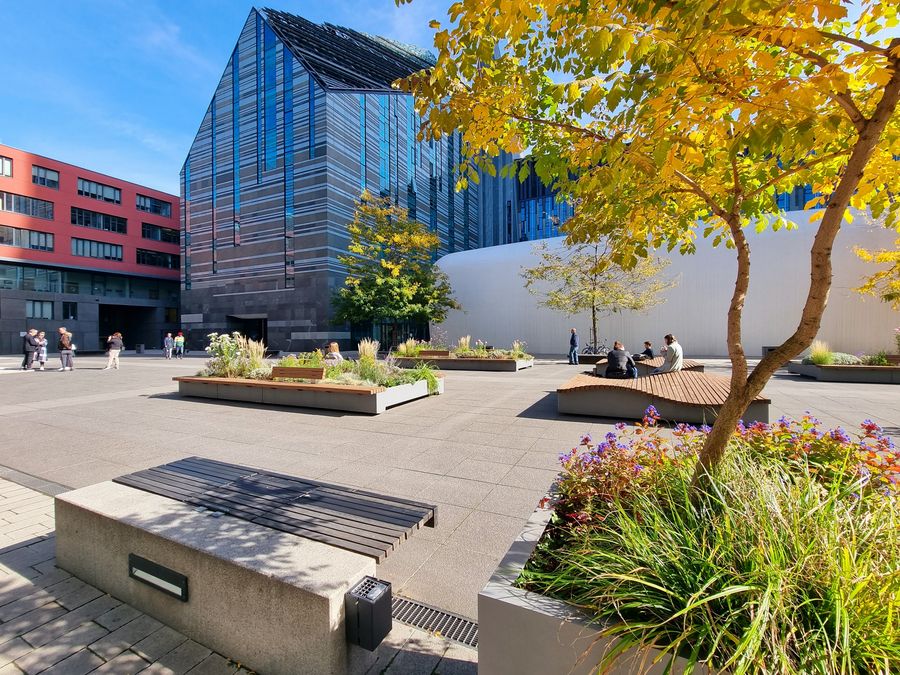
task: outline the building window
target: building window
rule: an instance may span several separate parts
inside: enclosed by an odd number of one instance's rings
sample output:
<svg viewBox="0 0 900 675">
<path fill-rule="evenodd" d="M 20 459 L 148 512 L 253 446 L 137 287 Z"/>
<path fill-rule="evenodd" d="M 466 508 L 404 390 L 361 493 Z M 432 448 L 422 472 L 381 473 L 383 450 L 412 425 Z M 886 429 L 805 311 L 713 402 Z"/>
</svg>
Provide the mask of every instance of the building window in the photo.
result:
<svg viewBox="0 0 900 675">
<path fill-rule="evenodd" d="M 54 234 L 0 225 L 0 245 L 34 250 L 49 251 L 54 251 Z"/>
<path fill-rule="evenodd" d="M 265 170 L 272 170 L 276 168 L 277 160 L 277 132 L 276 109 L 277 82 L 276 61 L 276 37 L 269 25 L 265 23 L 264 30 L 264 63 L 265 93 L 264 97 L 265 115 L 264 121 L 265 139 L 264 157 L 265 157 Z"/>
<path fill-rule="evenodd" d="M 141 249 L 137 249 L 136 254 L 136 262 L 139 264 L 178 270 L 180 263 L 180 258 L 177 254 L 173 254 Z"/>
<path fill-rule="evenodd" d="M 71 224 L 79 226 L 116 233 L 125 234 L 127 230 L 127 219 L 75 207 L 71 207 Z"/>
<path fill-rule="evenodd" d="M 390 118 L 389 113 L 390 97 L 387 95 L 379 95 L 379 188 L 381 196 L 388 196 L 390 193 Z"/>
<path fill-rule="evenodd" d="M 0 176 L 7 177 L 12 177 L 12 166 L 13 160 L 10 158 L 4 156 L 0 156 Z"/>
<path fill-rule="evenodd" d="M 0 211 L 6 211 L 43 219 L 53 220 L 54 216 L 54 207 L 53 202 L 6 192 L 0 192 Z"/>
<path fill-rule="evenodd" d="M 117 204 L 121 204 L 121 193 L 120 189 L 107 185 L 79 178 L 78 179 L 78 195 L 109 203 Z"/>
<path fill-rule="evenodd" d="M 35 165 L 32 165 L 32 182 L 35 184 L 58 190 L 59 186 L 59 174 L 56 170 L 49 169 Z"/>
<path fill-rule="evenodd" d="M 366 128 L 366 94 L 359 94 L 360 106 L 360 185 L 361 191 L 365 191 L 367 186 L 366 153 L 366 145 L 367 141 Z"/>
<path fill-rule="evenodd" d="M 76 238 L 72 238 L 71 243 L 72 255 L 82 257 L 87 257 L 106 260 L 119 261 L 123 261 L 123 246 L 90 240 Z"/>
<path fill-rule="evenodd" d="M 315 155 L 315 150 L 316 138 L 315 127 L 316 123 L 315 116 L 315 80 L 310 74 L 308 78 L 309 130 L 309 137 L 308 141 L 309 145 L 309 155 L 312 159 Z"/>
<path fill-rule="evenodd" d="M 284 222 L 284 271 L 286 288 L 292 288 L 294 277 L 294 136 L 293 101 L 293 58 L 289 50 L 284 50 L 283 71 L 283 81 L 285 91 L 283 113 L 284 141 L 284 193 L 285 197 Z M 312 77 L 308 72 L 307 76 L 312 82 Z"/>
<path fill-rule="evenodd" d="M 166 217 L 171 217 L 171 203 L 169 202 L 138 194 L 136 197 L 136 207 L 138 210 Z"/>
<path fill-rule="evenodd" d="M 232 58 L 232 132 L 233 140 L 232 144 L 233 156 L 233 245 L 240 245 L 240 214 L 241 210 L 240 199 L 240 92 L 239 51 L 235 48 Z"/>
<path fill-rule="evenodd" d="M 178 230 L 171 228 L 167 228 L 147 223 L 142 223 L 142 238 L 167 243 L 178 244 L 180 239 Z"/>
<path fill-rule="evenodd" d="M 41 319 L 53 319 L 53 301 L 40 301 L 26 300 L 26 318 Z"/>
<path fill-rule="evenodd" d="M 78 302 L 62 302 L 62 320 L 78 320 Z"/>
</svg>

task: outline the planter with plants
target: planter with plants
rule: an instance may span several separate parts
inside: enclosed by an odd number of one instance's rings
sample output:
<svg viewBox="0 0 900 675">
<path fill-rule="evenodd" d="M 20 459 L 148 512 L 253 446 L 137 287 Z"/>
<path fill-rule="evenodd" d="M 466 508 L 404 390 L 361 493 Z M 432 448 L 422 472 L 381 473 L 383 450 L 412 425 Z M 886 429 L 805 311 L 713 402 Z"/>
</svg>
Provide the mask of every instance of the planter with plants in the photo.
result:
<svg viewBox="0 0 900 675">
<path fill-rule="evenodd" d="M 456 345 L 449 348 L 445 345 L 422 342 L 411 339 L 399 345 L 392 356 L 398 366 L 406 368 L 414 368 L 426 362 L 442 370 L 498 371 L 513 372 L 534 366 L 534 357 L 525 351 L 525 342 L 514 340 L 510 349 L 496 349 L 478 339 L 473 346 L 469 335 L 459 338 Z"/>
<path fill-rule="evenodd" d="M 527 672 L 584 673 L 712 672 L 751 673 L 891 673 L 900 669 L 900 455 L 875 423 L 865 420 L 856 439 L 840 428 L 825 430 L 810 414 L 797 421 L 784 418 L 772 424 L 740 425 L 729 440 L 725 459 L 701 481 L 693 479 L 700 448 L 710 429 L 679 425 L 669 435 L 657 429 L 655 411 L 649 409 L 643 421 L 630 428 L 622 424 L 597 442 L 584 436 L 579 447 L 561 456 L 562 471 L 550 498 L 544 500 L 479 597 L 479 674 L 490 675 Z"/>
<path fill-rule="evenodd" d="M 181 395 L 275 405 L 317 408 L 375 414 L 379 414 L 396 405 L 443 392 L 443 378 L 425 363 L 414 369 L 403 369 L 388 361 L 377 361 L 378 342 L 365 340 L 359 343 L 359 359 L 337 361 L 327 358 L 319 351 L 305 354 L 291 355 L 274 362 L 265 359 L 265 345 L 248 339 L 237 333 L 226 335 L 212 333 L 207 351 L 211 357 L 203 370 L 193 377 L 176 377 Z"/>
<path fill-rule="evenodd" d="M 888 355 L 884 350 L 875 354 L 857 356 L 845 353 L 831 351 L 826 343 L 816 340 L 811 347 L 810 354 L 799 361 L 791 361 L 788 366 L 789 372 L 822 381 L 835 382 L 883 384 L 900 384 L 900 363 L 894 355 Z"/>
</svg>

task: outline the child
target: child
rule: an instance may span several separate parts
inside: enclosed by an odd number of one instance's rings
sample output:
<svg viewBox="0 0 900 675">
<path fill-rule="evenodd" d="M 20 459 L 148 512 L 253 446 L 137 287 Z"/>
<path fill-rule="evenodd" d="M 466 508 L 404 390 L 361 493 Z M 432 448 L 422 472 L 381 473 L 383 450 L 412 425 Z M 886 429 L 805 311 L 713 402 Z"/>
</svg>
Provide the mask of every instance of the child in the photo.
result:
<svg viewBox="0 0 900 675">
<path fill-rule="evenodd" d="M 328 352 L 325 356 L 324 360 L 326 365 L 331 366 L 337 365 L 344 361 L 344 357 L 340 354 L 338 342 L 330 342 L 328 346 Z"/>
<path fill-rule="evenodd" d="M 39 365 L 38 370 L 42 371 L 45 370 L 45 365 L 47 358 L 47 353 L 48 341 L 44 331 L 40 331 L 37 336 L 39 347 L 36 360 Z"/>
</svg>

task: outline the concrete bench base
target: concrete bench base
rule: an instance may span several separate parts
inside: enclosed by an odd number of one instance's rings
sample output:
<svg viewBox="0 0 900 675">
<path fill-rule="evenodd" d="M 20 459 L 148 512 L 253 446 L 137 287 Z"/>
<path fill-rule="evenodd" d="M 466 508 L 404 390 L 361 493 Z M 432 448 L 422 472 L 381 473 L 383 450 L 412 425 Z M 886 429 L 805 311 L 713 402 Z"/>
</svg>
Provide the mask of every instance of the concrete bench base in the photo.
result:
<svg viewBox="0 0 900 675">
<path fill-rule="evenodd" d="M 346 643 L 343 617 L 345 592 L 365 575 L 375 575 L 374 559 L 227 516 L 217 517 L 195 511 L 191 506 L 108 481 L 55 497 L 57 564 L 85 581 L 152 616 L 202 644 L 267 675 L 295 675 L 299 673 L 363 673 L 375 660 L 371 653 Z M 188 602 L 183 602 L 128 576 L 130 552 L 178 572 L 188 577 Z"/>
<path fill-rule="evenodd" d="M 382 414 L 390 407 L 428 396 L 428 384 L 424 380 L 376 391 L 361 393 L 357 390 L 338 391 L 339 386 L 332 386 L 326 389 L 300 384 L 295 387 L 283 386 L 277 388 L 267 386 L 265 381 L 244 380 L 239 383 L 228 383 L 216 382 L 217 378 L 178 378 L 179 395 L 282 406 L 316 408 L 371 414 Z M 438 377 L 438 393 L 443 393 L 443 379 Z"/>
<path fill-rule="evenodd" d="M 788 366 L 788 372 L 821 381 L 832 382 L 879 384 L 900 384 L 900 366 L 893 365 L 887 366 L 868 366 L 860 365 L 848 366 L 834 365 L 820 366 L 812 364 L 804 364 L 797 362 L 791 362 Z"/>
<path fill-rule="evenodd" d="M 503 372 L 516 372 L 523 369 L 533 367 L 535 359 L 521 359 L 517 360 L 511 359 L 451 358 L 430 357 L 414 358 L 402 357 L 396 359 L 397 365 L 404 368 L 416 368 L 420 363 L 425 362 L 441 370 L 457 370 Z"/>
</svg>

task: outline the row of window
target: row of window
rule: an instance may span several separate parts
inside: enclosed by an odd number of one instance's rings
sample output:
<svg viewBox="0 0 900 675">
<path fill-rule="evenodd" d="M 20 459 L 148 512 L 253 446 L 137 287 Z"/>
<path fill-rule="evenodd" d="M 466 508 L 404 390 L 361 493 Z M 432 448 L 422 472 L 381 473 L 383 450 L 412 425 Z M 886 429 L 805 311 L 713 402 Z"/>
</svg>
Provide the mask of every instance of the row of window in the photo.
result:
<svg viewBox="0 0 900 675">
<path fill-rule="evenodd" d="M 88 197 L 97 200 L 115 204 L 121 204 L 121 193 L 120 189 L 115 187 L 96 182 L 78 178 L 78 195 Z"/>
<path fill-rule="evenodd" d="M 54 214 L 54 206 L 52 202 L 7 192 L 0 192 L 0 211 L 6 211 L 42 219 L 53 220 Z"/>
<path fill-rule="evenodd" d="M 114 204 L 121 204 L 121 189 L 86 179 L 78 178 L 78 195 Z M 165 217 L 171 217 L 171 203 L 166 201 L 139 194 L 136 194 L 136 209 Z M 32 165 L 32 183 L 53 189 L 59 190 L 59 171 L 36 165 Z M 0 156 L 0 177 L 13 177 L 13 161 L 11 157 Z"/>
<path fill-rule="evenodd" d="M 147 223 L 142 223 L 142 238 L 150 240 L 176 244 L 180 243 L 179 231 L 175 229 L 162 227 Z"/>
<path fill-rule="evenodd" d="M 94 229 L 118 233 L 125 234 L 127 230 L 127 219 L 76 207 L 71 207 L 71 224 Z"/>
<path fill-rule="evenodd" d="M 106 260 L 119 261 L 123 261 L 123 247 L 119 245 L 96 241 L 76 238 L 71 238 L 71 251 L 72 255 L 82 257 L 87 257 Z"/>
<path fill-rule="evenodd" d="M 72 255 L 114 261 L 123 261 L 123 246 L 84 239 L 72 238 L 71 243 Z M 135 260 L 137 264 L 159 267 L 167 269 L 179 269 L 180 255 L 137 248 Z"/>
<path fill-rule="evenodd" d="M 0 246 L 10 246 L 20 248 L 45 251 L 53 251 L 54 247 L 54 234 L 0 225 Z"/>
<path fill-rule="evenodd" d="M 178 282 L 150 278 L 132 277 L 124 275 L 95 271 L 59 270 L 30 265 L 12 264 L 0 264 L 0 289 L 46 293 L 87 294 L 98 296 L 155 300 L 162 299 L 174 302 L 178 301 Z"/>
</svg>

